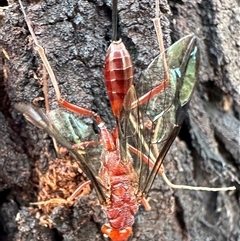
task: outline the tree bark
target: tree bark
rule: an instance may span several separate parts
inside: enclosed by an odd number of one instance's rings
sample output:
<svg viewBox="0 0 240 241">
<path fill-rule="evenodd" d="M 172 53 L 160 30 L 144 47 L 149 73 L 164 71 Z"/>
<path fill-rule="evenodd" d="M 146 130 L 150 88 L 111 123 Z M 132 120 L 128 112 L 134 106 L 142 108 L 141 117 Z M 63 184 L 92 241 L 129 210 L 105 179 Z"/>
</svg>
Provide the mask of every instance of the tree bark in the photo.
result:
<svg viewBox="0 0 240 241">
<path fill-rule="evenodd" d="M 238 14 L 240 10 L 236 0 L 231 0 L 226 3 L 213 0 L 201 1 L 168 1 L 161 1 L 162 25 L 164 36 L 164 43 L 166 47 L 187 34 L 193 33 L 199 37 L 201 44 L 201 64 L 198 84 L 189 108 L 188 116 L 178 137 L 172 146 L 164 162 L 164 167 L 169 178 L 173 183 L 216 187 L 236 185 L 237 190 L 229 192 L 207 192 L 180 190 L 172 190 L 162 181 L 161 176 L 157 177 L 149 194 L 150 198 L 151 211 L 147 212 L 141 207 L 136 217 L 132 240 L 237 240 L 240 235 L 239 181 L 240 107 L 240 65 L 238 61 L 240 55 L 239 24 Z M 43 212 L 29 204 L 37 199 L 37 187 L 39 179 L 36 172 L 36 164 L 41 172 L 46 173 L 55 155 L 53 145 L 49 136 L 27 122 L 14 108 L 14 104 L 21 102 L 31 103 L 34 99 L 38 106 L 44 107 L 41 81 L 42 71 L 40 58 L 35 51 L 22 13 L 16 1 L 9 1 L 1 20 L 0 44 L 2 48 L 1 57 L 0 88 L 0 168 L 1 212 L 0 239 L 8 241 L 29 240 L 104 240 L 99 228 L 106 220 L 94 192 L 77 199 L 72 207 L 57 206 L 49 214 L 53 223 L 51 228 L 40 225 L 40 220 L 47 220 Z M 65 1 L 47 0 L 41 1 L 23 2 L 28 16 L 31 21 L 39 42 L 43 47 L 58 80 L 63 97 L 71 102 L 98 112 L 110 128 L 114 125 L 109 103 L 106 93 L 103 78 L 104 57 L 111 38 L 111 1 L 79 1 L 73 0 Z M 154 14 L 154 1 L 119 1 L 119 32 L 132 57 L 134 68 L 134 76 L 136 83 L 143 71 L 159 52 L 152 21 Z M 51 110 L 58 107 L 53 87 L 49 84 L 49 97 Z M 91 125 L 93 121 L 89 118 L 84 119 Z"/>
</svg>

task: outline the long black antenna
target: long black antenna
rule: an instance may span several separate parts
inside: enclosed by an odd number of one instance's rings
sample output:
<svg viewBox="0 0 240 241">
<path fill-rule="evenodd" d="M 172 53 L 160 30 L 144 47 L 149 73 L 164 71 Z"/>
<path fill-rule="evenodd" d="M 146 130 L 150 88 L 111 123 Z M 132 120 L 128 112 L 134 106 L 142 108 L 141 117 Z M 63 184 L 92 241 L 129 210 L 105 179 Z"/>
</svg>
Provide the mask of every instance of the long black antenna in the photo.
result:
<svg viewBox="0 0 240 241">
<path fill-rule="evenodd" d="M 117 21 L 118 19 L 117 20 L 118 15 L 117 17 L 118 12 L 117 14 L 118 8 L 117 9 L 118 5 L 118 0 L 113 0 L 112 3 L 112 33 L 113 31 L 112 37 L 112 41 L 116 41 L 118 40 L 117 37 Z"/>
</svg>

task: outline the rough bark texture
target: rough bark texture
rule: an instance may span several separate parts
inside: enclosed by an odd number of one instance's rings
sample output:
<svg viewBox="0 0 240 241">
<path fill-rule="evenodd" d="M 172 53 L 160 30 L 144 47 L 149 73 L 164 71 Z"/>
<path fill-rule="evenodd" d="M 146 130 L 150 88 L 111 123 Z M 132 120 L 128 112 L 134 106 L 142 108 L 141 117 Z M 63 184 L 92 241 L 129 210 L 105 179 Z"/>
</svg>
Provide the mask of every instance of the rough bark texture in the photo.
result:
<svg viewBox="0 0 240 241">
<path fill-rule="evenodd" d="M 203 192 L 180 190 L 171 190 L 162 180 L 160 176 L 156 178 L 152 191 L 149 193 L 152 210 L 148 212 L 141 208 L 135 219 L 133 240 L 238 240 L 240 233 L 239 179 L 240 167 L 239 141 L 240 137 L 240 75 L 239 2 L 235 0 L 226 1 L 206 0 L 196 1 L 179 1 L 161 2 L 162 18 L 165 45 L 170 45 L 170 34 L 173 42 L 190 33 L 194 33 L 201 39 L 202 59 L 200 80 L 190 105 L 189 114 L 180 134 L 174 143 L 165 161 L 165 170 L 173 183 L 215 187 L 236 185 L 237 190 L 233 192 Z M 60 206 L 55 208 L 50 215 L 53 221 L 53 229 L 39 225 L 38 217 L 43 215 L 35 208 L 29 208 L 29 203 L 36 200 L 34 168 L 37 160 L 41 165 L 43 170 L 47 169 L 49 159 L 54 158 L 52 141 L 47 135 L 31 125 L 14 109 L 14 104 L 18 102 L 30 103 L 35 99 L 43 96 L 42 87 L 36 76 L 41 76 L 41 62 L 28 38 L 29 34 L 22 14 L 16 1 L 8 1 L 9 6 L 1 20 L 0 45 L 3 49 L 1 54 L 0 77 L 0 214 L 0 240 L 8 241 L 57 240 L 103 240 L 100 229 L 105 219 L 94 192 L 77 200 L 74 206 L 66 208 Z M 31 20 L 39 42 L 43 46 L 59 82 L 62 94 L 70 101 L 98 112 L 109 126 L 113 124 L 109 105 L 104 87 L 103 74 L 104 57 L 111 38 L 111 1 L 96 0 L 88 1 L 65 1 L 47 0 L 45 1 L 23 1 L 27 14 Z M 158 52 L 156 37 L 151 19 L 154 17 L 153 1 L 145 0 L 119 1 L 119 30 L 123 40 L 132 56 L 136 80 Z M 53 89 L 49 85 L 49 96 L 52 109 L 57 106 Z M 37 104 L 43 106 L 41 101 Z"/>
</svg>

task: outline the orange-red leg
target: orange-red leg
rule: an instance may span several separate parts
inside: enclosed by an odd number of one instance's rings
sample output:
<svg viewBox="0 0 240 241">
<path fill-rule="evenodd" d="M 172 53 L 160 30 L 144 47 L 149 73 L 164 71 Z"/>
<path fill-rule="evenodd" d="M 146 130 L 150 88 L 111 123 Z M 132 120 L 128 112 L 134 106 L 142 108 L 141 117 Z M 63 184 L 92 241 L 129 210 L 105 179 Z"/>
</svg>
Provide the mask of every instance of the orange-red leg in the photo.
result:
<svg viewBox="0 0 240 241">
<path fill-rule="evenodd" d="M 78 186 L 78 187 L 72 194 L 68 199 L 67 197 L 67 201 L 70 202 L 74 200 L 77 196 L 80 196 L 78 195 L 82 192 L 83 188 L 86 188 L 84 187 L 91 184 L 91 181 L 89 180 L 85 182 Z"/>
<path fill-rule="evenodd" d="M 61 106 L 68 110 L 77 114 L 78 114 L 91 117 L 99 124 L 102 123 L 102 119 L 101 118 L 98 114 L 93 111 L 78 106 L 68 102 L 68 101 L 65 100 L 60 97 L 59 99 L 58 97 L 58 101 Z"/>
<path fill-rule="evenodd" d="M 153 89 L 142 96 L 131 104 L 131 107 L 132 109 L 137 107 L 137 106 L 147 102 L 148 101 L 156 95 L 165 90 L 165 89 L 168 85 L 169 83 L 169 79 L 165 79 L 167 80 L 164 80 L 161 84 L 157 86 Z"/>
<path fill-rule="evenodd" d="M 132 146 L 130 145 L 128 145 L 129 150 L 133 153 L 137 155 L 138 157 L 142 158 L 143 161 L 151 167 L 153 168 L 155 163 L 154 161 L 149 158 L 149 157 L 142 153 L 138 150 Z M 164 169 L 162 165 L 158 171 L 158 172 L 161 176 L 164 171 Z"/>
</svg>

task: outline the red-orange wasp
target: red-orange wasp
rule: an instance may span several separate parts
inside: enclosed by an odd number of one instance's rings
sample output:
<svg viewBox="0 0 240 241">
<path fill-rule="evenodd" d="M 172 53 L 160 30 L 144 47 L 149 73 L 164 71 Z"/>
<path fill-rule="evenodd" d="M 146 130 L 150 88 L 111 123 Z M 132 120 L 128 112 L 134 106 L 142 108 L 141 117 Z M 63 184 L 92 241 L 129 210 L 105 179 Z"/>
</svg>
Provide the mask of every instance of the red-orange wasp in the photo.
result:
<svg viewBox="0 0 240 241">
<path fill-rule="evenodd" d="M 96 176 L 96 170 L 89 163 L 88 155 L 91 160 L 91 155 L 80 153 L 70 144 L 62 134 L 42 111 L 31 106 L 20 103 L 15 106 L 32 123 L 43 130 L 56 139 L 59 144 L 67 148 L 73 157 L 79 162 L 82 169 L 90 180 L 97 193 L 99 200 L 106 212 L 109 223 L 102 226 L 102 232 L 108 236 L 112 241 L 127 241 L 132 233 L 132 226 L 134 222 L 134 216 L 138 210 L 139 204 L 142 203 L 149 208 L 145 199 L 151 187 L 157 173 L 163 174 L 162 163 L 171 145 L 178 134 L 184 119 L 186 111 L 197 81 L 199 62 L 199 52 L 198 39 L 194 36 L 190 35 L 183 38 L 171 46 L 165 52 L 162 41 L 160 22 L 158 15 L 154 20 L 161 54 L 156 57 L 142 75 L 137 85 L 133 85 L 133 69 L 130 56 L 121 39 L 117 39 L 117 1 L 113 0 L 113 35 L 112 42 L 106 54 L 104 74 L 106 86 L 113 114 L 117 124 L 112 131 L 108 130 L 100 115 L 90 110 L 71 104 L 61 97 L 57 82 L 41 46 L 38 45 L 35 35 L 26 17 L 26 21 L 39 53 L 47 69 L 54 87 L 59 104 L 66 109 L 81 115 L 92 117 L 98 125 L 100 136 L 99 146 L 102 145 L 101 165 Z M 199 186 L 198 190 L 209 190 Z M 159 2 L 156 1 L 157 14 Z M 86 152 L 92 148 L 87 145 Z M 23 8 L 20 0 L 19 1 L 24 13 Z M 220 189 L 209 189 L 215 191 Z"/>
</svg>

